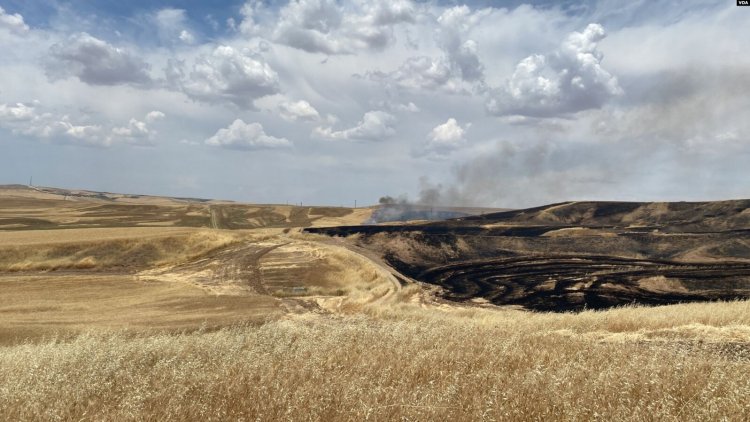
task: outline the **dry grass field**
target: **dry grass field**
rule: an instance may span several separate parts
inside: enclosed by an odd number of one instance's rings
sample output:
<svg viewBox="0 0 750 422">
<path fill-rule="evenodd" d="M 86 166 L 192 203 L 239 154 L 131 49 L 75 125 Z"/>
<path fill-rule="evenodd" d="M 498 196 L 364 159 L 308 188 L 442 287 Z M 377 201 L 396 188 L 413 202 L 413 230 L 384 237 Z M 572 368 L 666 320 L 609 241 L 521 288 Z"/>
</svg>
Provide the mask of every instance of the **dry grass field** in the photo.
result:
<svg viewBox="0 0 750 422">
<path fill-rule="evenodd" d="M 456 304 L 441 298 L 436 286 L 413 281 L 387 266 L 382 256 L 351 241 L 297 232 L 299 228 L 331 221 L 357 225 L 369 217 L 369 211 L 204 203 L 203 226 L 182 225 L 167 208 L 144 212 L 142 200 L 158 207 L 184 207 L 182 200 L 81 194 L 73 211 L 53 193 L 34 192 L 37 209 L 45 209 L 47 226 L 0 227 L 0 420 L 79 421 L 122 420 L 319 420 L 323 421 L 398 420 L 637 420 L 715 420 L 744 421 L 750 419 L 750 301 L 681 304 L 655 307 L 630 306 L 573 313 L 531 312 L 514 306 L 495 306 L 480 298 Z M 71 222 L 102 202 L 132 211 L 118 218 L 110 211 L 80 227 L 56 220 L 64 210 Z M 2 199 L 0 217 L 28 222 L 25 205 Z M 672 289 L 669 279 L 655 277 L 648 280 L 652 289 Z M 143 227 L 155 221 L 179 222 L 168 227 Z M 592 234 L 560 232 L 558 239 Z M 413 245 L 404 242 L 405 254 Z"/>
<path fill-rule="evenodd" d="M 9 420 L 565 420 L 746 420 L 750 411 L 749 303 L 675 305 L 656 309 L 635 308 L 567 315 L 530 314 L 523 311 L 426 308 L 406 302 L 377 303 L 343 315 L 306 315 L 280 319 L 257 326 L 238 326 L 215 331 L 152 335 L 88 334 L 69 340 L 4 347 L 0 352 L 0 368 L 5 378 L 0 388 L 0 408 Z"/>
<path fill-rule="evenodd" d="M 76 191 L 15 185 L 5 186 L 0 185 L 0 196 L 3 202 L 0 208 L 0 231 L 10 231 L 73 228 L 157 227 L 194 227 L 236 229 L 287 228 L 359 224 L 369 219 L 375 209 L 369 208 L 319 207 L 299 207 L 287 205 L 253 205 L 222 201 L 213 201 L 185 198 L 170 198 L 83 191 Z"/>
</svg>

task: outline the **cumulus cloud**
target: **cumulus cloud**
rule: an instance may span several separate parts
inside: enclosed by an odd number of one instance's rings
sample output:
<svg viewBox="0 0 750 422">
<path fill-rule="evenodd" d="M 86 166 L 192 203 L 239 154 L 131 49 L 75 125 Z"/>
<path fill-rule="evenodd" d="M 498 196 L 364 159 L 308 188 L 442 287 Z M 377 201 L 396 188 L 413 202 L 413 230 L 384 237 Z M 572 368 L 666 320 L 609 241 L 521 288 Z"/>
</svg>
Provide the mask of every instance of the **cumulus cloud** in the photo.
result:
<svg viewBox="0 0 750 422">
<path fill-rule="evenodd" d="M 194 36 L 190 32 L 186 30 L 182 30 L 178 36 L 179 40 L 187 44 L 193 44 L 195 40 Z"/>
<path fill-rule="evenodd" d="M 442 88 L 450 92 L 466 92 L 460 80 L 456 79 L 452 72 L 450 65 L 444 58 L 433 58 L 425 56 L 415 56 L 409 58 L 397 69 L 388 73 L 377 71 L 367 73 L 366 75 L 369 79 L 380 82 L 393 83 L 401 87 L 414 90 L 419 90 L 421 89 L 430 90 Z"/>
<path fill-rule="evenodd" d="M 290 141 L 284 138 L 278 138 L 266 134 L 263 127 L 260 123 L 245 123 L 242 119 L 237 119 L 226 128 L 219 129 L 216 134 L 205 141 L 207 145 L 231 149 L 246 150 L 272 149 L 289 147 L 292 145 Z"/>
<path fill-rule="evenodd" d="M 422 152 L 424 154 L 444 155 L 463 146 L 466 142 L 465 136 L 465 129 L 458 124 L 457 120 L 453 118 L 449 118 L 446 122 L 433 128 L 428 135 L 428 141 L 424 146 Z"/>
<path fill-rule="evenodd" d="M 320 114 L 309 102 L 302 100 L 294 102 L 290 101 L 285 101 L 279 104 L 278 109 L 281 117 L 288 121 L 316 121 L 320 120 Z"/>
<path fill-rule="evenodd" d="M 24 21 L 23 16 L 17 13 L 13 14 L 7 13 L 0 5 L 0 27 L 11 31 L 17 33 L 25 33 L 29 31 L 29 27 Z"/>
<path fill-rule="evenodd" d="M 114 46 L 102 40 L 85 33 L 71 35 L 66 42 L 55 44 L 49 50 L 51 60 L 47 65 L 47 76 L 53 79 L 75 77 L 85 83 L 93 85 L 117 85 L 121 84 L 146 85 L 150 83 L 149 66 L 144 60 L 123 49 Z"/>
<path fill-rule="evenodd" d="M 392 105 L 391 108 L 397 111 L 404 112 L 410 112 L 415 113 L 420 111 L 420 109 L 417 105 L 412 102 L 409 102 L 404 104 L 400 103 Z"/>
<path fill-rule="evenodd" d="M 110 146 L 116 144 L 152 145 L 156 132 L 149 125 L 165 116 L 163 112 L 153 111 L 147 114 L 144 121 L 133 118 L 124 126 L 117 126 L 113 127 L 103 124 L 90 122 L 88 118 L 77 118 L 52 112 L 40 110 L 35 106 L 19 103 L 15 104 L 0 104 L 0 127 L 9 129 L 14 133 L 39 139 L 90 146 Z"/>
<path fill-rule="evenodd" d="M 260 57 L 247 50 L 239 50 L 229 46 L 218 46 L 209 54 L 204 54 L 197 57 L 189 69 L 184 61 L 170 59 L 166 71 L 167 79 L 172 87 L 183 92 L 192 99 L 210 103 L 231 103 L 241 108 L 254 109 L 253 101 L 259 98 L 279 92 L 279 78 L 277 73 Z"/>
<path fill-rule="evenodd" d="M 334 54 L 344 51 L 343 41 L 335 32 L 339 29 L 343 19 L 341 11 L 334 0 L 292 0 L 281 11 L 278 25 L 275 31 L 274 38 L 280 42 L 299 49 L 311 52 L 322 52 L 328 54 Z"/>
<path fill-rule="evenodd" d="M 355 40 L 354 48 L 381 50 L 394 42 L 393 27 L 401 23 L 414 23 L 416 18 L 416 9 L 410 0 L 381 0 L 370 2 L 364 2 L 363 11 L 353 16 L 344 16 L 348 25 L 347 32 L 349 38 Z"/>
<path fill-rule="evenodd" d="M 156 110 L 149 112 L 145 117 L 146 122 L 151 123 L 162 119 L 166 117 L 166 116 L 163 112 Z"/>
<path fill-rule="evenodd" d="M 123 127 L 116 127 L 112 129 L 112 134 L 114 137 L 131 140 L 146 139 L 150 136 L 150 132 L 145 122 L 132 118 L 129 122 L 127 126 Z"/>
<path fill-rule="evenodd" d="M 58 141 L 74 143 L 92 146 L 103 146 L 108 144 L 106 138 L 102 136 L 104 132 L 101 125 L 80 123 L 73 122 L 69 116 L 65 115 L 61 116 L 57 116 L 50 114 L 37 115 L 29 124 L 21 126 L 15 126 L 12 132 L 42 139 L 49 139 Z"/>
<path fill-rule="evenodd" d="M 90 144 L 100 143 L 101 126 L 92 124 L 78 124 L 71 122 L 71 118 L 65 114 L 61 116 L 42 112 L 35 106 L 31 106 L 21 103 L 14 104 L 0 104 L 0 126 L 11 130 L 14 134 L 18 134 L 45 139 L 53 138 Z"/>
<path fill-rule="evenodd" d="M 603 54 L 597 50 L 598 42 L 605 38 L 606 34 L 602 26 L 598 24 L 589 24 L 583 32 L 573 32 L 563 42 L 557 51 L 548 55 L 537 54 L 526 57 L 517 65 L 514 73 L 504 86 L 494 92 L 487 104 L 488 112 L 497 115 L 519 115 L 537 117 L 552 117 L 600 107 L 613 97 L 622 93 L 617 78 L 602 67 Z"/>
<path fill-rule="evenodd" d="M 473 11 L 468 7 L 464 5 L 455 7 L 445 10 L 437 19 L 436 39 L 444 55 L 437 57 L 432 57 L 421 55 L 411 57 L 405 60 L 399 68 L 390 72 L 373 71 L 365 73 L 369 79 L 383 83 L 395 84 L 400 87 L 415 90 L 432 90 L 439 89 L 452 94 L 468 94 L 472 92 L 482 91 L 484 87 L 484 66 L 479 59 L 477 41 L 470 39 L 466 39 L 468 31 L 473 27 L 487 14 L 487 10 Z"/>
<path fill-rule="evenodd" d="M 412 2 L 407 0 L 341 3 L 334 0 L 292 0 L 279 11 L 278 19 L 274 19 L 274 25 L 269 29 L 275 41 L 306 52 L 332 54 L 352 54 L 362 50 L 381 50 L 394 42 L 393 30 L 395 25 L 415 21 L 416 11 Z M 246 34 L 258 34 L 264 29 L 258 16 L 263 14 L 263 5 L 258 2 L 250 2 L 241 9 L 243 20 L 240 25 L 240 30 Z"/>
<path fill-rule="evenodd" d="M 16 121 L 23 121 L 32 119 L 35 115 L 35 109 L 33 106 L 29 106 L 23 103 L 17 103 L 15 104 L 0 104 L 0 121 L 5 121 L 9 122 Z"/>
<path fill-rule="evenodd" d="M 153 145 L 157 132 L 148 125 L 164 118 L 165 114 L 159 111 L 152 111 L 145 115 L 145 121 L 141 121 L 134 118 L 130 119 L 127 126 L 117 127 L 113 128 L 109 137 L 106 141 L 105 144 L 122 143 L 126 143 L 138 145 Z"/>
<path fill-rule="evenodd" d="M 330 127 L 318 127 L 313 130 L 313 135 L 323 139 L 334 140 L 356 140 L 379 141 L 392 136 L 395 132 L 393 126 L 397 119 L 392 115 L 383 111 L 370 111 L 365 113 L 361 121 L 355 126 L 351 128 L 337 131 Z"/>
<path fill-rule="evenodd" d="M 242 19 L 238 25 L 234 18 L 231 17 L 227 19 L 227 26 L 232 31 L 238 30 L 246 35 L 255 35 L 260 32 L 261 28 L 257 20 L 257 15 L 263 11 L 263 5 L 262 1 L 252 0 L 248 0 L 240 9 L 240 14 L 242 15 Z"/>
<path fill-rule="evenodd" d="M 455 71 L 463 80 L 471 82 L 483 80 L 484 75 L 484 67 L 477 54 L 477 42 L 470 39 L 464 40 L 465 34 L 487 14 L 488 8 L 473 12 L 465 5 L 450 8 L 444 11 L 438 19 L 439 27 L 439 37 L 449 60 Z"/>
</svg>

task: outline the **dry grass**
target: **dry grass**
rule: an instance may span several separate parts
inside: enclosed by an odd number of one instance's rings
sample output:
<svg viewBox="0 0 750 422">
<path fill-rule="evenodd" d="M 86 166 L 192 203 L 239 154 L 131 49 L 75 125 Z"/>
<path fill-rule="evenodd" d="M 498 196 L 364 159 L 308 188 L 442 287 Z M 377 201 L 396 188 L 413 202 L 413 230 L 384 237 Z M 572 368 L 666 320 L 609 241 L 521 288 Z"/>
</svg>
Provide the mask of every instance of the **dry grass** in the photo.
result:
<svg viewBox="0 0 750 422">
<path fill-rule="evenodd" d="M 95 241 L 102 241 L 132 239 L 151 239 L 162 237 L 187 235 L 200 231 L 200 229 L 174 227 L 170 228 L 160 227 L 156 228 L 142 227 L 127 227 L 125 228 L 97 228 L 75 229 L 36 230 L 12 231 L 0 232 L 0 247 L 42 245 L 65 243 L 77 243 Z"/>
<path fill-rule="evenodd" d="M 212 332 L 138 337 L 119 335 L 84 335 L 72 341 L 10 347 L 0 350 L 0 372 L 5 376 L 0 388 L 0 413 L 12 420 L 527 420 L 745 420 L 750 411 L 750 363 L 742 351 L 701 342 L 603 341 L 603 334 L 642 334 L 642 330 L 674 329 L 678 338 L 691 340 L 690 327 L 697 325 L 727 330 L 739 324 L 748 330 L 748 302 L 648 308 L 633 308 L 576 315 L 533 315 L 519 311 L 444 311 L 412 305 L 382 306 L 379 315 L 309 316 Z"/>
<path fill-rule="evenodd" d="M 260 268 L 264 282 L 270 293 L 277 297 L 346 296 L 348 305 L 361 304 L 373 301 L 394 290 L 396 281 L 385 269 L 357 253 L 353 252 L 342 246 L 324 243 L 319 240 L 330 240 L 322 236 L 299 233 L 291 233 L 274 239 L 280 246 L 265 254 L 260 260 Z"/>
<path fill-rule="evenodd" d="M 599 229 L 594 229 L 582 227 L 578 227 L 574 228 L 566 228 L 554 230 L 545 233 L 540 236 L 547 237 L 584 237 L 588 236 L 609 237 L 617 237 L 616 233 L 605 230 Z"/>
<path fill-rule="evenodd" d="M 327 216 L 317 219 L 312 222 L 312 227 L 327 227 L 334 226 L 357 225 L 361 224 L 370 219 L 374 211 L 374 208 L 357 208 L 351 209 L 351 213 L 344 216 L 338 217 Z"/>
<path fill-rule="evenodd" d="M 155 265 L 165 265 L 188 261 L 211 251 L 231 244 L 247 238 L 246 233 L 192 229 L 130 228 L 128 229 L 87 229 L 59 230 L 13 233 L 0 233 L 0 271 L 28 271 L 74 269 L 114 269 L 121 268 L 129 271 Z"/>
<path fill-rule="evenodd" d="M 272 298 L 261 296 L 219 296 L 206 294 L 204 290 L 186 283 L 153 281 L 141 282 L 129 275 L 88 275 L 79 273 L 64 275 L 55 274 L 23 275 L 19 274 L 0 277 L 0 346 L 18 344 L 25 341 L 42 342 L 44 337 L 55 336 L 67 338 L 86 331 L 116 330 L 129 329 L 140 333 L 194 329 L 204 324 L 211 327 L 232 325 L 242 321 L 262 322 L 268 318 L 280 316 L 279 304 Z"/>
</svg>

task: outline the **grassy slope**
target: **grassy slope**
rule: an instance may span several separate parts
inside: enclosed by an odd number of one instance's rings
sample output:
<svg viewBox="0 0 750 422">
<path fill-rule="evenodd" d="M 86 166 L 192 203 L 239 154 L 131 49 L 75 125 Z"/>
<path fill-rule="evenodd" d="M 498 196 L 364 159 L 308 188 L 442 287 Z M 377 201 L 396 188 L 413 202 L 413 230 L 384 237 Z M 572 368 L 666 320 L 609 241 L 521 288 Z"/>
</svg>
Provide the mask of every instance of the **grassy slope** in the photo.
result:
<svg viewBox="0 0 750 422">
<path fill-rule="evenodd" d="M 746 302 L 624 309 L 568 315 L 529 314 L 521 311 L 441 310 L 402 302 L 372 305 L 345 316 L 307 316 L 214 332 L 132 337 L 117 334 L 81 336 L 73 341 L 0 348 L 0 370 L 5 380 L 0 386 L 0 410 L 8 419 L 119 420 L 526 420 L 744 420 L 750 411 L 750 367 L 747 344 L 750 339 L 750 304 Z"/>
</svg>

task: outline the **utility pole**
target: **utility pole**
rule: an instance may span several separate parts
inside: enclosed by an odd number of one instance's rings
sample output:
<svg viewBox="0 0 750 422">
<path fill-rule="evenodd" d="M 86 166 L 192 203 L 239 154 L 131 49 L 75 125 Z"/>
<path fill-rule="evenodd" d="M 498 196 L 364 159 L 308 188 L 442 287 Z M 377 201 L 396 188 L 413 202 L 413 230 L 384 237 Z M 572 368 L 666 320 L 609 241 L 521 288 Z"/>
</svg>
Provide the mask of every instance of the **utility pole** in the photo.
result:
<svg viewBox="0 0 750 422">
<path fill-rule="evenodd" d="M 32 187 L 33 185 L 33 176 L 34 175 L 30 176 L 29 187 Z"/>
<path fill-rule="evenodd" d="M 357 201 L 355 198 L 354 203 L 354 207 L 356 210 L 357 206 Z"/>
</svg>

